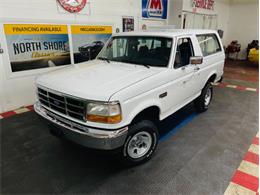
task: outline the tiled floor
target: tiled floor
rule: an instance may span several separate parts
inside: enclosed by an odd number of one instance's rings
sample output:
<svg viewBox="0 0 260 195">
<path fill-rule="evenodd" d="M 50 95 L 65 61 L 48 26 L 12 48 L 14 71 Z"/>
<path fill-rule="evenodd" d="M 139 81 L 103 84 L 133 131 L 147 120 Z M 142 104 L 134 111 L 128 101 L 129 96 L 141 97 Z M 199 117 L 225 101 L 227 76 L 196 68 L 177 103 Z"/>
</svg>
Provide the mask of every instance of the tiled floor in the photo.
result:
<svg viewBox="0 0 260 195">
<path fill-rule="evenodd" d="M 258 192 L 259 184 L 259 173 L 258 175 L 259 169 L 259 140 L 258 133 L 255 138 L 254 137 L 253 142 L 240 165 L 237 170 L 234 174 L 228 187 L 225 192 L 225 195 L 241 195 L 245 194 L 250 195 L 254 195 Z"/>
<path fill-rule="evenodd" d="M 251 62 L 247 61 L 246 61 L 227 60 L 226 60 L 225 64 L 224 73 L 224 78 L 229 79 L 253 82 L 258 82 L 259 80 L 259 66 L 256 64 L 252 64 Z"/>
<path fill-rule="evenodd" d="M 0 120 L 0 127 L 2 136 L 1 149 L 1 194 L 123 194 L 182 194 L 201 195 L 205 194 L 216 195 L 223 194 L 227 188 L 241 162 L 245 161 L 233 181 L 237 181 L 237 178 L 241 178 L 241 170 L 256 175 L 255 171 L 244 166 L 249 164 L 247 161 L 254 162 L 250 156 L 244 157 L 248 150 L 256 152 L 256 146 L 249 147 L 258 130 L 258 92 L 244 91 L 226 87 L 215 87 L 213 100 L 209 110 L 202 114 L 198 114 L 183 125 L 180 125 L 195 112 L 191 104 L 162 122 L 160 129 L 160 133 L 167 136 L 159 144 L 154 157 L 146 164 L 134 168 L 124 169 L 113 156 L 97 153 L 67 142 L 57 139 L 49 134 L 47 126 L 41 123 L 33 111 L 15 115 Z M 249 192 L 246 188 L 236 188 L 236 192 Z M 177 132 L 170 134 L 175 127 L 179 127 Z M 244 86 L 248 86 L 246 82 Z"/>
</svg>

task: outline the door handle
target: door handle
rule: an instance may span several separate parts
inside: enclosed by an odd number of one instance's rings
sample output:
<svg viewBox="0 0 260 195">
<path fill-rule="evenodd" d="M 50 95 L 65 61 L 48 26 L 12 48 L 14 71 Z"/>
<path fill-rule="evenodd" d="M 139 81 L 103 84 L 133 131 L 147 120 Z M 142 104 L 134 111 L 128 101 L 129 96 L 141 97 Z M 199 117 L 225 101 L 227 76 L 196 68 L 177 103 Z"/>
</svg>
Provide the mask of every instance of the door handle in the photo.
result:
<svg viewBox="0 0 260 195">
<path fill-rule="evenodd" d="M 199 71 L 200 69 L 200 67 L 196 67 L 195 66 L 194 71 Z"/>
<path fill-rule="evenodd" d="M 167 92 L 165 92 L 161 94 L 160 93 L 159 98 L 163 98 L 167 96 Z"/>
</svg>

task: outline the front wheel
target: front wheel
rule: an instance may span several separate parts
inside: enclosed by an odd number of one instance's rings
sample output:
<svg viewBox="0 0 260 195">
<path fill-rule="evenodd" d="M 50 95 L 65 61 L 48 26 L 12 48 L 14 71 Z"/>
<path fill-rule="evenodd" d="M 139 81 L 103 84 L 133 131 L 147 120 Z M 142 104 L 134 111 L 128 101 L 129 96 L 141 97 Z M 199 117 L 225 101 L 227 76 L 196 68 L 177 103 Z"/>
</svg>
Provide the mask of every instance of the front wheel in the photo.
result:
<svg viewBox="0 0 260 195">
<path fill-rule="evenodd" d="M 205 112 L 208 108 L 211 102 L 213 94 L 213 88 L 211 83 L 209 83 L 211 82 L 207 83 L 205 87 L 202 90 L 201 94 L 194 102 L 195 108 L 197 112 Z"/>
<path fill-rule="evenodd" d="M 130 166 L 134 166 L 145 162 L 149 160 L 152 156 L 157 146 L 158 140 L 158 132 L 157 128 L 153 123 L 153 122 L 146 120 L 141 121 L 135 124 L 130 127 L 129 132 L 130 132 L 122 149 L 120 156 L 121 160 L 125 165 Z"/>
</svg>

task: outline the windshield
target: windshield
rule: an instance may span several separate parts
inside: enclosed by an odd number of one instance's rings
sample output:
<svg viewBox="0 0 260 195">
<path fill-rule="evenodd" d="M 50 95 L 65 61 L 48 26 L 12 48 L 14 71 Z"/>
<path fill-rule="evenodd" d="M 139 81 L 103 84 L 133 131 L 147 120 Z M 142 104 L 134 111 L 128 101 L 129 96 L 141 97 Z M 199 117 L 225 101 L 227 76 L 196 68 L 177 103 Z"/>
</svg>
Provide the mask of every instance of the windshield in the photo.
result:
<svg viewBox="0 0 260 195">
<path fill-rule="evenodd" d="M 117 36 L 111 38 L 109 42 L 102 51 L 99 55 L 98 58 L 107 60 L 112 61 L 122 62 L 134 64 L 146 65 L 160 67 L 167 67 L 169 62 L 172 45 L 172 39 L 170 38 L 161 37 L 141 36 Z"/>
</svg>

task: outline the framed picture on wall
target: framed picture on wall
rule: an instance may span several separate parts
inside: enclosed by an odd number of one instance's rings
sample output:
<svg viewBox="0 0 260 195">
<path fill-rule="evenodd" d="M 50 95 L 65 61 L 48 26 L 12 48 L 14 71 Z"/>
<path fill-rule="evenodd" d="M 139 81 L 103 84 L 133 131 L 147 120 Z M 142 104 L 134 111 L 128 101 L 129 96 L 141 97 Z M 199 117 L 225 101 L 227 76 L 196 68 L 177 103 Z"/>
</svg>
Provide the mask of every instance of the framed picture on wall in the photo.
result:
<svg viewBox="0 0 260 195">
<path fill-rule="evenodd" d="M 134 31 L 134 17 L 130 17 L 132 16 L 128 17 L 124 17 L 122 18 L 123 28 L 123 32 L 127 32 Z"/>
<path fill-rule="evenodd" d="M 90 26 L 76 25 L 72 25 L 71 28 L 72 35 L 73 53 L 74 59 L 74 63 L 78 63 L 87 61 L 95 59 L 96 57 L 112 34 L 112 26 Z"/>
</svg>

